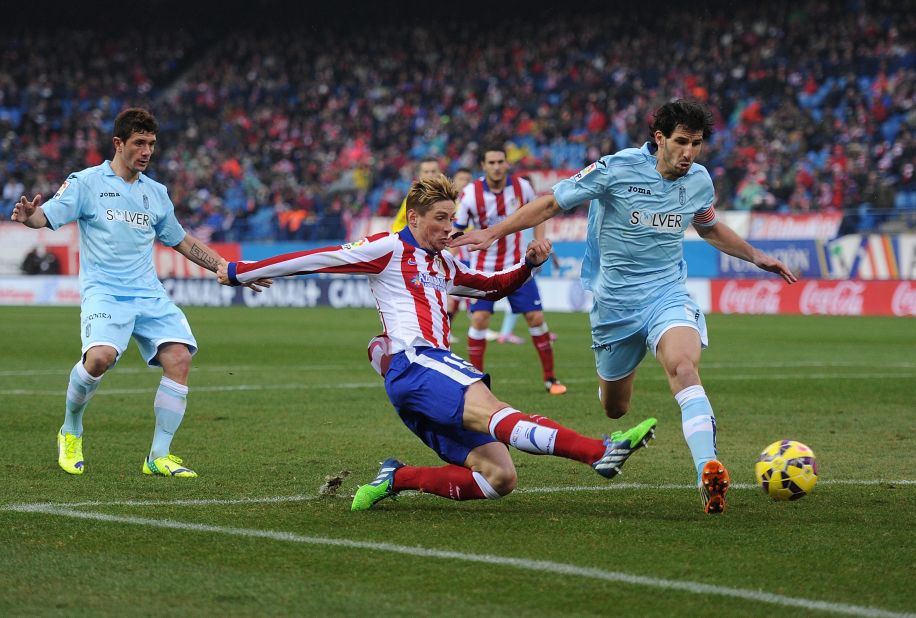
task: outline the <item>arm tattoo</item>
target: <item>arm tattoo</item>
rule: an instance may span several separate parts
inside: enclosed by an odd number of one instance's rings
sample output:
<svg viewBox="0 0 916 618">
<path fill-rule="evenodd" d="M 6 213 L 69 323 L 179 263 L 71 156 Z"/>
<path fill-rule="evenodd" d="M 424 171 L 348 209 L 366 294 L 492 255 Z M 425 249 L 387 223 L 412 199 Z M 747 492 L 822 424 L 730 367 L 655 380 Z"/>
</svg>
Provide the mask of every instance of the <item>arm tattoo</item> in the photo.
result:
<svg viewBox="0 0 916 618">
<path fill-rule="evenodd" d="M 211 253 L 204 248 L 199 247 L 197 243 L 194 243 L 189 250 L 189 257 L 198 264 L 214 272 L 216 271 L 219 264 L 219 260 L 211 255 Z"/>
</svg>

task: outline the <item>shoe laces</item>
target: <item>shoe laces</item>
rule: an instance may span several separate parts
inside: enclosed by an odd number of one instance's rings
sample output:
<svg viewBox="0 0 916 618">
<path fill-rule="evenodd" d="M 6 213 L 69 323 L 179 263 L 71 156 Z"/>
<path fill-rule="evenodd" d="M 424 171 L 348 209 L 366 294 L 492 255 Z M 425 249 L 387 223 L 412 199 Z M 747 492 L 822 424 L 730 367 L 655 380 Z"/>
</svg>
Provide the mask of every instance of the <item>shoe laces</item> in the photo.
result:
<svg viewBox="0 0 916 618">
<path fill-rule="evenodd" d="M 76 457 L 79 446 L 79 438 L 70 434 L 65 437 L 65 453 L 66 457 L 71 459 Z"/>
</svg>

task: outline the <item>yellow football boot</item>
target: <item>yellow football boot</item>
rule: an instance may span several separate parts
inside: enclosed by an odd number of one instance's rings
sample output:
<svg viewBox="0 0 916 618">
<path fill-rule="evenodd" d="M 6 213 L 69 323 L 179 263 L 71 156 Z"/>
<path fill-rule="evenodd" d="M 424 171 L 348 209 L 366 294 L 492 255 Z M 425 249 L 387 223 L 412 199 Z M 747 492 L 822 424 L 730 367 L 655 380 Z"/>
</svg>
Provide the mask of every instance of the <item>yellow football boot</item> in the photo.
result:
<svg viewBox="0 0 916 618">
<path fill-rule="evenodd" d="M 193 478 L 198 477 L 197 473 L 190 469 L 182 466 L 184 460 L 173 454 L 157 458 L 153 461 L 145 460 L 142 467 L 142 472 L 147 475 L 156 475 L 180 477 Z"/>
<path fill-rule="evenodd" d="M 70 433 L 62 433 L 59 431 L 57 435 L 58 455 L 58 462 L 60 467 L 67 473 L 75 475 L 82 475 L 84 471 L 84 463 L 82 449 L 82 437 L 74 435 Z"/>
</svg>

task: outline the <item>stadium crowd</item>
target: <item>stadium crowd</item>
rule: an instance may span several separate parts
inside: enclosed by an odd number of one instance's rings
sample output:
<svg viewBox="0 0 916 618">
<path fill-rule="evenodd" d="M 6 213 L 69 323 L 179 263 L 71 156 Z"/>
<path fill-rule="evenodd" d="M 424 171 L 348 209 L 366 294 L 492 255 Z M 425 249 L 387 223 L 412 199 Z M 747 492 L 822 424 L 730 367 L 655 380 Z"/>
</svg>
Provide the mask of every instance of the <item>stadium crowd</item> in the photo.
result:
<svg viewBox="0 0 916 618">
<path fill-rule="evenodd" d="M 856 214 L 857 224 L 867 228 L 902 211 L 916 211 L 916 105 L 916 7 L 912 1 L 811 1 L 744 5 L 711 2 L 704 9 L 673 4 L 624 12 L 584 10 L 561 15 L 533 9 L 483 21 L 471 15 L 420 19 L 367 10 L 361 19 L 327 17 L 307 27 L 274 11 L 224 16 L 222 21 L 149 33 L 129 26 L 115 38 L 62 25 L 7 33 L 0 42 L 0 182 L 4 219 L 20 194 L 53 193 L 67 173 L 110 159 L 110 126 L 118 110 L 130 104 L 149 105 L 161 123 L 158 149 L 150 174 L 168 185 L 183 224 L 204 240 L 343 239 L 351 218 L 394 213 L 410 184 L 414 161 L 432 154 L 449 173 L 462 166 L 477 169 L 478 144 L 503 139 L 514 168 L 577 170 L 600 156 L 647 140 L 650 111 L 670 97 L 692 97 L 707 101 L 716 112 L 716 133 L 700 157 L 716 181 L 719 208 L 803 213 L 842 210 Z"/>
</svg>

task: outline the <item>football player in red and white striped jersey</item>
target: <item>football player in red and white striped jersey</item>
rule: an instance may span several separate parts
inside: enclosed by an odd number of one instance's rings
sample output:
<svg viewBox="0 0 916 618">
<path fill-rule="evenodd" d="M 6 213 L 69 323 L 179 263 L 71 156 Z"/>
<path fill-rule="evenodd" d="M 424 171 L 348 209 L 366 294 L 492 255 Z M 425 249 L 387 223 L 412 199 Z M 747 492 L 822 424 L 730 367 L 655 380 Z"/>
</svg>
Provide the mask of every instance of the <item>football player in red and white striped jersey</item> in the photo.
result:
<svg viewBox="0 0 916 618">
<path fill-rule="evenodd" d="M 462 231 L 472 225 L 483 230 L 497 224 L 536 197 L 533 187 L 525 178 L 509 174 L 505 150 L 502 145 L 485 146 L 479 159 L 485 175 L 464 188 L 456 216 L 455 227 Z M 508 297 L 513 313 L 523 313 L 529 326 L 529 332 L 539 355 L 547 393 L 558 395 L 566 393 L 566 387 L 557 380 L 554 370 L 554 360 L 550 334 L 541 309 L 541 301 L 536 282 L 532 279 Z M 470 263 L 479 271 L 501 271 L 506 265 L 519 261 L 524 251 L 521 232 L 517 232 L 501 238 L 490 247 L 472 254 Z M 468 358 L 478 369 L 483 370 L 486 345 L 486 334 L 493 311 L 493 302 L 486 299 L 471 304 L 471 326 L 468 332 Z M 543 225 L 535 229 L 535 239 L 544 238 Z"/>
<path fill-rule="evenodd" d="M 355 243 L 283 255 L 251 263 L 222 262 L 217 273 L 220 283 L 234 285 L 265 278 L 314 273 L 366 273 L 377 305 L 385 333 L 370 342 L 369 354 L 375 368 L 384 375 L 387 394 L 405 424 L 449 465 L 437 467 L 409 467 L 394 459 L 386 460 L 376 480 L 359 488 L 351 509 L 366 510 L 380 500 L 403 490 L 419 490 L 456 500 L 497 499 L 511 492 L 516 487 L 517 475 L 506 445 L 534 454 L 551 454 L 585 463 L 607 479 L 616 476 L 626 459 L 654 435 L 655 420 L 651 418 L 625 433 L 618 432 L 603 440 L 585 437 L 542 416 L 525 414 L 497 399 L 487 387 L 488 377 L 448 349 L 449 324 L 446 307 L 448 293 L 493 300 L 520 287 L 550 255 L 551 243 L 544 239 L 533 241 L 520 261 L 496 273 L 483 273 L 462 264 L 445 249 L 452 228 L 457 192 L 445 176 L 415 181 L 407 197 L 408 227 L 400 232 L 378 234 Z"/>
</svg>

